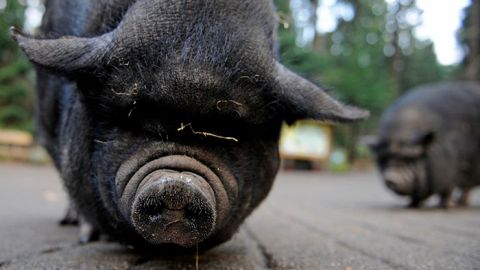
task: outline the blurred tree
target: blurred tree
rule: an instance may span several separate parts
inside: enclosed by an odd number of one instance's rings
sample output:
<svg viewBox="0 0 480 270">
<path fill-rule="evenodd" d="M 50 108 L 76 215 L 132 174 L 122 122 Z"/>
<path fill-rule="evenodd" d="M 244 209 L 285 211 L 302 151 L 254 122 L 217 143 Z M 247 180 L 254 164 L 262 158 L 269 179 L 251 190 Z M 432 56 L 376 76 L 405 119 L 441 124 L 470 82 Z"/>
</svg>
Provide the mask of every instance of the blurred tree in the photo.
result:
<svg viewBox="0 0 480 270">
<path fill-rule="evenodd" d="M 470 5 L 466 7 L 464 11 L 465 16 L 462 23 L 462 27 L 459 32 L 458 39 L 465 49 L 465 56 L 462 63 L 463 73 L 461 77 L 470 80 L 480 80 L 480 5 L 479 0 L 472 0 Z"/>
<path fill-rule="evenodd" d="M 329 68 L 325 70 L 321 77 L 324 82 L 335 87 L 337 93 L 343 101 L 369 109 L 373 113 L 370 121 L 337 127 L 335 134 L 338 144 L 346 148 L 348 161 L 352 163 L 356 158 L 357 143 L 361 134 L 374 128 L 374 124 L 383 109 L 392 99 L 393 81 L 386 66 L 388 66 L 388 60 L 384 55 L 383 50 L 386 44 L 383 38 L 386 23 L 385 14 L 387 7 L 383 0 L 367 0 L 363 1 L 353 0 L 341 0 L 342 4 L 351 9 L 354 15 L 350 21 L 340 19 L 336 30 L 332 33 L 327 34 L 330 50 L 331 63 Z"/>
<path fill-rule="evenodd" d="M 290 0 L 275 0 L 275 2 L 280 21 L 278 36 L 280 45 L 280 57 L 283 64 L 301 74 L 311 79 L 313 79 L 321 72 L 324 67 L 329 66 L 323 56 L 315 51 L 309 46 L 303 47 L 297 46 L 297 34 L 295 24 L 295 22 L 291 13 L 290 4 Z"/>
<path fill-rule="evenodd" d="M 27 60 L 23 56 L 14 42 L 9 35 L 8 28 L 13 25 L 18 26 L 23 25 L 25 8 L 18 0 L 7 0 L 4 4 L 3 9 L 0 9 L 0 104 L 0 128 L 12 128 L 25 130 L 29 131 L 33 131 L 32 117 L 33 97 L 31 81 L 27 78 L 29 73 L 30 67 Z"/>
<path fill-rule="evenodd" d="M 417 7 L 415 0 L 404 0 L 400 1 L 396 1 L 390 4 L 386 16 L 386 24 L 384 38 L 388 41 L 384 49 L 384 53 L 387 57 L 389 63 L 389 67 L 394 85 L 393 91 L 395 96 L 399 96 L 412 87 L 422 84 L 442 80 L 450 77 L 449 73 L 450 69 L 441 66 L 438 62 L 433 49 L 433 43 L 429 40 L 421 40 L 417 39 L 414 32 L 416 27 L 421 24 L 421 15 L 422 11 Z"/>
<path fill-rule="evenodd" d="M 455 67 L 451 67 L 441 66 L 437 61 L 432 42 L 428 41 L 420 41 L 416 40 L 416 49 L 411 52 L 411 54 L 404 56 L 404 70 L 401 75 L 402 85 L 403 89 L 399 92 L 403 92 L 416 86 L 423 84 L 443 80 L 454 79 Z"/>
<path fill-rule="evenodd" d="M 384 53 L 389 56 L 389 66 L 392 78 L 394 82 L 394 90 L 397 95 L 403 93 L 406 89 L 405 83 L 406 58 L 413 53 L 414 49 L 415 39 L 413 31 L 416 26 L 420 23 L 419 18 L 420 11 L 415 4 L 415 0 L 406 0 L 402 1 L 397 1 L 391 4 L 387 16 L 385 36 L 389 41 L 386 45 Z M 417 18 L 412 21 L 412 19 L 408 20 L 408 17 L 413 18 Z"/>
<path fill-rule="evenodd" d="M 324 41 L 320 34 L 317 30 L 317 26 L 320 22 L 320 17 L 319 19 L 318 12 L 319 4 L 321 4 L 321 0 L 310 0 L 311 7 L 313 12 L 312 13 L 311 20 L 312 26 L 314 30 L 314 35 L 313 39 L 312 44 L 313 49 L 318 52 L 322 52 L 325 48 L 325 45 L 323 41 Z"/>
</svg>

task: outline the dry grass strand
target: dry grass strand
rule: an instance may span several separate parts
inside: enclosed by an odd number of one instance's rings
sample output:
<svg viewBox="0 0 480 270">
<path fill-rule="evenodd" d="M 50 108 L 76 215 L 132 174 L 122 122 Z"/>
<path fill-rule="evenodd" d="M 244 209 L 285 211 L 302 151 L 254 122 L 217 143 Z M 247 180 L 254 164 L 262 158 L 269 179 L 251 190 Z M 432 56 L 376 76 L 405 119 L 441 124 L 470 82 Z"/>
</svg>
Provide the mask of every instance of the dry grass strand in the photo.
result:
<svg viewBox="0 0 480 270">
<path fill-rule="evenodd" d="M 243 106 L 243 104 L 234 100 L 218 100 L 216 104 L 216 106 L 217 110 L 221 111 L 222 109 L 220 105 L 222 104 L 231 103 L 237 106 Z"/>
<path fill-rule="evenodd" d="M 199 247 L 197 242 L 196 247 L 196 251 L 195 262 L 196 270 L 199 270 Z"/>
<path fill-rule="evenodd" d="M 186 128 L 189 127 L 192 133 L 198 135 L 202 135 L 206 137 L 212 137 L 220 139 L 229 140 L 236 142 L 240 141 L 239 140 L 233 137 L 228 137 L 215 134 L 207 132 L 195 131 L 192 126 L 192 123 L 189 123 L 185 125 L 182 123 L 181 122 L 181 127 L 176 130 L 178 131 L 182 131 Z"/>
</svg>

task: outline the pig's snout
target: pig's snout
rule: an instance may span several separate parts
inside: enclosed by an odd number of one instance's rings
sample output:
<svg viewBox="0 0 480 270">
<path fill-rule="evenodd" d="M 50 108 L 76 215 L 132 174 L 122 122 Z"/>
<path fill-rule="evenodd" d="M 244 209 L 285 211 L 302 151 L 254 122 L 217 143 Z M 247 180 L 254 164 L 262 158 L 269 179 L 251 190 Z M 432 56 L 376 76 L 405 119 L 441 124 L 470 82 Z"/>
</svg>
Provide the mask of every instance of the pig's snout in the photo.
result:
<svg viewBox="0 0 480 270">
<path fill-rule="evenodd" d="M 212 189 L 202 177 L 193 173 L 187 172 L 178 172 L 166 170 L 158 170 L 148 175 L 142 182 L 138 189 L 132 206 L 131 217 L 135 229 L 149 242 L 153 244 L 171 243 L 186 247 L 190 247 L 203 240 L 211 233 L 215 226 L 216 215 L 215 206 L 215 196 Z"/>
<path fill-rule="evenodd" d="M 116 190 L 119 197 L 120 211 L 135 231 L 146 241 L 152 244 L 174 244 L 186 247 L 191 247 L 206 240 L 224 226 L 232 211 L 232 205 L 236 204 L 238 190 L 235 177 L 226 169 L 221 169 L 221 164 L 213 167 L 217 173 L 201 162 L 191 157 L 183 155 L 168 155 L 153 159 L 141 152 L 142 155 L 135 155 L 130 159 L 124 162 L 117 172 L 116 181 Z"/>
<path fill-rule="evenodd" d="M 192 246 L 208 237 L 214 228 L 217 214 L 215 208 L 215 196 L 212 189 L 202 176 L 188 172 L 178 172 L 167 170 L 158 170 L 150 174 L 143 180 L 138 189 L 132 206 L 131 217 L 135 229 L 149 242 L 153 244 L 172 243 L 187 247 Z"/>
<path fill-rule="evenodd" d="M 384 181 L 387 187 L 391 190 L 400 195 L 408 195 L 413 191 L 414 177 L 413 173 L 407 171 L 399 170 L 387 170 L 383 175 Z"/>
<path fill-rule="evenodd" d="M 385 182 L 386 186 L 392 190 L 394 190 L 398 189 L 398 185 L 396 181 L 393 179 L 385 179 Z"/>
</svg>

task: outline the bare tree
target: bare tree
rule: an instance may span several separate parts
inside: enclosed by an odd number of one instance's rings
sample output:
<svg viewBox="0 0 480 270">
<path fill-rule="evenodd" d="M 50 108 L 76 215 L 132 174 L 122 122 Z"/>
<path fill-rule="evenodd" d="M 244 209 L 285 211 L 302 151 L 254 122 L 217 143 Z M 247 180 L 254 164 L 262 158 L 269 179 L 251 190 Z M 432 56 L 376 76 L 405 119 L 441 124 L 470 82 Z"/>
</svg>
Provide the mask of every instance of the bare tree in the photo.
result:
<svg viewBox="0 0 480 270">
<path fill-rule="evenodd" d="M 464 78 L 470 80 L 480 80 L 480 14 L 480 5 L 479 0 L 472 0 L 471 5 L 467 9 L 467 14 L 466 18 L 464 22 L 465 32 L 465 42 L 468 49 L 467 55 L 464 61 Z"/>
</svg>

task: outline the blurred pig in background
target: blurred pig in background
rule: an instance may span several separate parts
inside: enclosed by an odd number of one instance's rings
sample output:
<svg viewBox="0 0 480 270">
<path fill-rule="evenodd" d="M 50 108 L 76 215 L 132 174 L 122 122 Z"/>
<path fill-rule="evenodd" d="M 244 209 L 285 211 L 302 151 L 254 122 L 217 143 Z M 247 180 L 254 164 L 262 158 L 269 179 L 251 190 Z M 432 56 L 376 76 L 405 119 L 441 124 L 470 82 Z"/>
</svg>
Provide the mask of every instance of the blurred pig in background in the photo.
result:
<svg viewBox="0 0 480 270">
<path fill-rule="evenodd" d="M 467 204 L 469 191 L 473 187 L 480 184 L 480 85 L 472 82 L 450 82 L 421 86 L 411 91 L 397 100 L 384 114 L 379 127 L 378 138 L 371 146 L 377 157 L 377 163 L 386 186 L 397 194 L 411 197 L 410 207 L 417 207 L 431 195 L 436 194 L 440 195 L 440 206 L 445 208 L 453 206 L 457 203 L 462 206 Z M 451 195 L 457 186 L 461 191 L 461 196 L 455 200 Z"/>
</svg>

